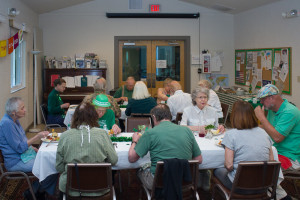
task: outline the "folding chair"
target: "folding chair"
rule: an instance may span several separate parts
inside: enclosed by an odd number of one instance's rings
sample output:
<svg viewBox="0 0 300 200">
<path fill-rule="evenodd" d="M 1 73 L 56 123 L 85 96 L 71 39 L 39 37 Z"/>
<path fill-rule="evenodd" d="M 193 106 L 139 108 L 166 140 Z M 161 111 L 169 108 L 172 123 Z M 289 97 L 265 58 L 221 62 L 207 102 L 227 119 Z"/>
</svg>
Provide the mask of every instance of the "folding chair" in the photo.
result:
<svg viewBox="0 0 300 200">
<path fill-rule="evenodd" d="M 182 191 L 183 199 L 189 200 L 191 199 L 195 199 L 200 200 L 199 196 L 197 192 L 198 175 L 199 161 L 197 160 L 190 160 L 188 161 L 189 163 L 191 172 L 192 180 L 191 182 L 187 182 L 183 181 L 182 184 Z M 162 161 L 158 161 L 156 167 L 156 169 L 153 183 L 152 190 L 149 190 L 144 184 L 143 187 L 145 192 L 146 192 L 148 200 L 155 199 L 155 196 L 156 190 L 162 190 L 163 188 L 163 176 L 164 162 Z"/>
<path fill-rule="evenodd" d="M 222 103 L 221 104 L 223 115 L 223 121 L 222 121 L 225 126 L 226 126 L 227 120 L 229 113 L 229 111 L 230 105 Z"/>
<path fill-rule="evenodd" d="M 125 132 L 133 132 L 133 130 L 134 128 L 138 130 L 138 126 L 141 125 L 145 125 L 147 127 L 151 126 L 152 128 L 151 118 L 149 117 L 135 117 L 131 116 L 131 117 L 126 118 L 126 123 Z"/>
<path fill-rule="evenodd" d="M 298 199 L 300 199 L 300 193 L 299 191 L 295 180 L 300 180 L 300 170 L 296 170 L 286 169 L 288 170 L 284 170 L 282 171 L 284 176 L 284 179 L 291 179 L 296 193 Z"/>
<path fill-rule="evenodd" d="M 0 172 L 1 170 L 0 183 L 1 183 L 3 179 L 6 179 L 7 181 L 4 187 L 5 189 L 7 185 L 9 180 L 25 180 L 27 183 L 32 196 L 34 200 L 36 200 L 36 198 L 31 184 L 30 179 L 38 179 L 31 173 L 27 173 L 19 171 L 9 172 L 5 169 L 4 162 L 4 158 L 2 154 L 2 152 L 0 149 Z"/>
<path fill-rule="evenodd" d="M 280 168 L 281 163 L 276 161 L 260 162 L 254 161 L 252 162 L 240 162 L 233 182 L 232 189 L 230 190 L 223 185 L 217 178 L 213 176 L 213 182 L 216 183 L 213 190 L 213 199 L 218 199 L 222 197 L 224 199 L 265 199 L 263 200 L 272 199 L 276 199 L 276 192 L 277 184 Z M 269 196 L 268 193 L 268 189 L 271 190 Z"/>
<path fill-rule="evenodd" d="M 72 163 L 67 165 L 67 174 L 66 193 L 65 195 L 67 200 L 79 199 L 83 200 L 88 199 L 106 199 L 115 200 L 116 198 L 115 192 L 112 183 L 112 178 L 111 163 L 80 163 L 76 164 Z M 101 193 L 109 191 L 103 195 L 95 196 L 84 196 L 88 193 Z M 81 193 L 83 193 L 83 196 L 70 196 L 70 191 Z"/>
<path fill-rule="evenodd" d="M 45 130 L 52 129 L 50 128 L 54 128 L 57 127 L 55 128 L 60 128 L 61 132 L 63 132 L 63 131 L 62 127 L 58 124 L 47 124 L 48 109 L 47 104 L 44 104 L 40 105 L 40 106 L 43 118 L 44 121 L 46 126 L 45 125 Z"/>
</svg>

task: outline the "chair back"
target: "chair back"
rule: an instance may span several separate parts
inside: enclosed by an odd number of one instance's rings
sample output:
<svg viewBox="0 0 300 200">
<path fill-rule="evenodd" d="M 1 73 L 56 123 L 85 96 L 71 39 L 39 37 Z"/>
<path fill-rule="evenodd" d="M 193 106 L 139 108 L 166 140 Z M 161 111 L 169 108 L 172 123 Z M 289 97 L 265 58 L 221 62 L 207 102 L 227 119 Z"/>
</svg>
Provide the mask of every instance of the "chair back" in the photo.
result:
<svg viewBox="0 0 300 200">
<path fill-rule="evenodd" d="M 45 123 L 46 124 L 47 124 L 47 120 L 48 110 L 47 104 L 41 104 L 40 106 L 43 118 L 43 119 Z"/>
<path fill-rule="evenodd" d="M 101 197 L 112 199 L 114 198 L 114 190 L 112 184 L 112 178 L 111 163 L 77 163 L 78 176 L 76 172 L 76 168 L 74 163 L 67 164 L 67 172 L 66 195 L 66 199 L 74 199 L 74 197 L 69 194 L 70 190 L 73 191 L 85 193 L 91 193 L 104 192 L 109 189 L 111 191 Z M 99 196 L 96 197 L 99 199 Z M 79 184 L 78 182 L 79 179 Z"/>
<path fill-rule="evenodd" d="M 281 163 L 276 161 L 260 162 L 255 162 L 240 162 L 237 170 L 231 191 L 229 197 L 233 199 L 238 199 L 246 195 L 242 195 L 236 190 L 243 190 L 243 194 L 245 194 L 245 191 L 251 192 L 251 194 L 247 194 L 248 200 L 253 198 L 258 199 L 264 199 L 267 195 L 268 188 L 272 188 L 270 199 L 274 198 L 276 194 L 276 189 Z"/>
<path fill-rule="evenodd" d="M 229 109 L 230 105 L 222 103 L 221 104 L 223 115 L 224 123 L 223 121 L 224 125 L 226 125 L 227 120 L 229 112 Z"/>
<path fill-rule="evenodd" d="M 131 117 L 133 116 L 126 118 L 126 125 L 125 132 L 133 132 L 133 130 L 134 128 L 138 130 L 138 126 L 141 125 L 145 125 L 147 127 L 151 126 L 152 128 L 151 117 Z"/>
<path fill-rule="evenodd" d="M 6 170 L 4 164 L 4 158 L 2 154 L 2 150 L 0 150 L 0 169 L 1 175 L 6 172 Z"/>
<path fill-rule="evenodd" d="M 182 191 L 183 199 L 196 199 L 197 193 L 198 174 L 199 166 L 199 161 L 197 160 L 189 160 L 190 170 L 192 178 L 192 180 L 191 182 L 187 182 L 183 181 L 182 184 Z M 151 193 L 151 199 L 155 198 L 155 190 L 159 189 L 163 189 L 163 178 L 164 162 L 162 161 L 158 161 L 157 164 L 154 179 L 152 188 Z"/>
<path fill-rule="evenodd" d="M 176 116 L 175 123 L 176 124 L 180 123 L 178 122 L 181 121 L 183 113 L 182 112 L 178 112 Z"/>
</svg>

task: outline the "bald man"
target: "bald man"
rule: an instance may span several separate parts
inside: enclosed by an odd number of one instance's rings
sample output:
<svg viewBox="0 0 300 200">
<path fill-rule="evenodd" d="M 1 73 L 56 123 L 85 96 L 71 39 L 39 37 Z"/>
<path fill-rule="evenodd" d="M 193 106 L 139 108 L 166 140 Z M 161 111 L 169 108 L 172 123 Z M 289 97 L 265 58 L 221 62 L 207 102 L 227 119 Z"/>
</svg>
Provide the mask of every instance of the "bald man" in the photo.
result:
<svg viewBox="0 0 300 200">
<path fill-rule="evenodd" d="M 133 89 L 135 84 L 135 80 L 134 77 L 130 76 L 131 77 L 128 77 L 126 81 L 125 86 L 124 85 L 122 86 L 115 92 L 114 97 L 115 98 L 117 102 L 126 101 L 127 101 L 132 98 Z"/>
<path fill-rule="evenodd" d="M 174 92 L 174 95 L 173 95 L 168 98 L 167 105 L 169 106 L 172 116 L 172 120 L 175 120 L 178 112 L 183 112 L 184 107 L 185 108 L 193 105 L 192 102 L 191 95 L 188 93 L 184 93 L 182 90 L 182 88 L 179 82 L 175 81 L 172 81 L 170 84 L 171 89 L 170 89 L 173 94 Z"/>
</svg>

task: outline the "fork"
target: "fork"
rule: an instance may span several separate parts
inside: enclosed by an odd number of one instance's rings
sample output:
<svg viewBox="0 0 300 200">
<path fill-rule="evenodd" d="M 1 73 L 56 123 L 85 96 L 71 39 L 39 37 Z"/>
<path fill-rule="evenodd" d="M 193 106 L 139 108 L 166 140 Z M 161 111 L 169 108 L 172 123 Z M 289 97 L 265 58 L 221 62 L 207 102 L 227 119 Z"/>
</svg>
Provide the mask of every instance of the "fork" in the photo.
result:
<svg viewBox="0 0 300 200">
<path fill-rule="evenodd" d="M 47 148 L 50 144 L 50 143 L 54 141 L 53 137 L 52 139 L 46 146 Z"/>
</svg>

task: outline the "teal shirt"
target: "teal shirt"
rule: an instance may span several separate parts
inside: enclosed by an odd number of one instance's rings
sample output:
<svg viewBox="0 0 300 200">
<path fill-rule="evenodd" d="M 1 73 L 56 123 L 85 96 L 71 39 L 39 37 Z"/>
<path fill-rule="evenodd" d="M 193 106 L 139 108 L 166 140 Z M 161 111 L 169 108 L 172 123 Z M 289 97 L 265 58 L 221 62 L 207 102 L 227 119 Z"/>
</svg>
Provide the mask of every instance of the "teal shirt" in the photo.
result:
<svg viewBox="0 0 300 200">
<path fill-rule="evenodd" d="M 128 100 L 132 98 L 133 90 L 127 90 L 126 86 L 124 86 L 124 96 L 128 98 Z M 115 92 L 114 97 L 114 98 L 118 98 L 122 97 L 122 94 L 123 86 L 122 86 Z"/>
<path fill-rule="evenodd" d="M 107 125 L 107 129 L 109 130 L 113 128 L 112 127 L 115 123 L 115 116 L 114 112 L 110 109 L 107 109 L 105 114 L 100 118 L 99 119 L 98 121 L 100 128 L 104 129 L 103 128 L 105 124 Z"/>
<path fill-rule="evenodd" d="M 125 113 L 128 117 L 129 115 L 130 117 L 131 113 L 144 113 L 149 114 L 152 108 L 156 106 L 157 105 L 156 100 L 152 97 L 148 97 L 150 98 L 140 99 L 141 100 L 130 99 L 126 108 Z"/>
<path fill-rule="evenodd" d="M 279 154 L 280 154 L 289 158 L 293 160 L 298 160 L 300 163 L 300 112 L 298 108 L 291 104 L 285 99 L 284 101 L 277 112 L 274 112 L 270 110 L 269 109 L 267 119 L 278 132 L 284 136 L 285 136 L 285 139 L 279 143 L 274 142 L 274 144 L 273 144 L 276 148 Z"/>
<path fill-rule="evenodd" d="M 151 167 L 151 171 L 154 175 L 155 171 L 157 162 L 166 159 L 176 158 L 181 159 L 187 159 L 189 160 L 202 154 L 199 147 L 192 132 L 188 127 L 182 126 L 177 125 L 169 121 L 162 121 L 160 124 L 149 130 L 144 133 L 139 140 L 135 148 L 136 153 L 141 157 L 145 156 L 149 150 L 150 151 Z"/>
<path fill-rule="evenodd" d="M 48 114 L 51 115 L 63 115 L 65 114 L 65 110 L 60 107 L 63 103 L 63 102 L 60 96 L 58 91 L 54 89 L 53 89 L 48 96 Z"/>
</svg>

